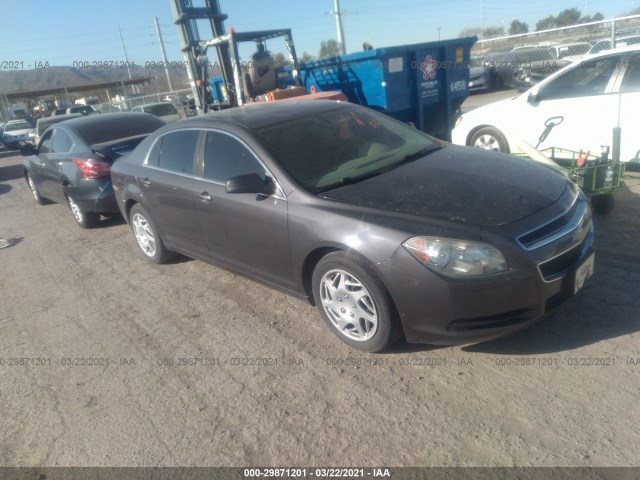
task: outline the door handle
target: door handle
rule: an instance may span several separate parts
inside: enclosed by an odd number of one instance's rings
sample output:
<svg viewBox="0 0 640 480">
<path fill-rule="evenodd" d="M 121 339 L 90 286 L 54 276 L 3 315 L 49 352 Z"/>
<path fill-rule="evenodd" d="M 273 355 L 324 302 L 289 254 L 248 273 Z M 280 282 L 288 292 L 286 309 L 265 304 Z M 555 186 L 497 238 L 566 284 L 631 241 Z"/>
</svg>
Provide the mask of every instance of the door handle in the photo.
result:
<svg viewBox="0 0 640 480">
<path fill-rule="evenodd" d="M 143 178 L 145 179 L 141 179 L 140 182 L 141 182 L 143 186 L 148 187 L 152 186 L 151 185 L 151 181 L 147 178 Z"/>
<path fill-rule="evenodd" d="M 213 197 L 207 192 L 202 192 L 199 196 L 201 199 L 203 203 L 212 201 L 213 199 Z"/>
</svg>

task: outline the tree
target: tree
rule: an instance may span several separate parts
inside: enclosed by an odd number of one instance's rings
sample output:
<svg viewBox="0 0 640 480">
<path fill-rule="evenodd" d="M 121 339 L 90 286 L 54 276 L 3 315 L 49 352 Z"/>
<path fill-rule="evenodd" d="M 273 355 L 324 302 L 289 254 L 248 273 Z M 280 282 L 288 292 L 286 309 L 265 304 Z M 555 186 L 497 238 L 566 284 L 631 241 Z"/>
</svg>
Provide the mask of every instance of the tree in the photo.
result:
<svg viewBox="0 0 640 480">
<path fill-rule="evenodd" d="M 318 55 L 319 59 L 327 58 L 332 57 L 339 56 L 341 52 L 340 45 L 337 41 L 333 39 L 329 39 L 329 40 L 321 42 L 320 50 Z"/>
<path fill-rule="evenodd" d="M 460 31 L 459 35 L 459 38 L 476 36 L 480 36 L 481 30 L 479 27 L 474 27 L 472 28 L 466 28 Z"/>
<path fill-rule="evenodd" d="M 536 23 L 536 31 L 551 29 L 555 28 L 571 26 L 596 21 L 600 21 L 604 19 L 604 17 L 601 12 L 596 13 L 592 16 L 588 15 L 582 16 L 580 11 L 575 8 L 562 10 L 557 16 L 550 15 Z"/>
<path fill-rule="evenodd" d="M 308 63 L 313 61 L 314 59 L 314 57 L 305 51 L 304 51 L 302 56 L 299 59 L 300 63 Z"/>
<path fill-rule="evenodd" d="M 477 36 L 483 39 L 495 38 L 504 35 L 504 27 L 500 26 L 501 27 L 488 27 L 481 31 L 481 29 L 476 27 L 463 29 L 459 34 L 459 38 L 466 37 Z"/>
<path fill-rule="evenodd" d="M 483 34 L 482 38 L 485 39 L 494 38 L 502 36 L 504 36 L 505 32 L 504 27 L 500 26 L 501 27 L 488 27 L 483 30 Z"/>
<path fill-rule="evenodd" d="M 275 68 L 284 66 L 287 62 L 287 60 L 284 54 L 280 52 L 279 52 L 274 55 L 273 56 L 274 66 L 277 67 Z"/>
<path fill-rule="evenodd" d="M 527 23 L 514 19 L 511 23 L 511 24 L 508 31 L 509 35 L 513 35 L 524 34 L 529 32 L 529 28 Z"/>
<path fill-rule="evenodd" d="M 562 27 L 576 25 L 579 21 L 581 17 L 581 14 L 579 10 L 575 8 L 569 8 L 571 9 L 566 9 L 559 13 L 557 17 L 556 16 L 556 21 L 557 27 Z"/>
<path fill-rule="evenodd" d="M 555 16 L 551 15 L 549 15 L 549 16 L 537 22 L 535 30 L 537 31 L 550 29 L 555 28 L 557 27 L 556 18 Z"/>
</svg>

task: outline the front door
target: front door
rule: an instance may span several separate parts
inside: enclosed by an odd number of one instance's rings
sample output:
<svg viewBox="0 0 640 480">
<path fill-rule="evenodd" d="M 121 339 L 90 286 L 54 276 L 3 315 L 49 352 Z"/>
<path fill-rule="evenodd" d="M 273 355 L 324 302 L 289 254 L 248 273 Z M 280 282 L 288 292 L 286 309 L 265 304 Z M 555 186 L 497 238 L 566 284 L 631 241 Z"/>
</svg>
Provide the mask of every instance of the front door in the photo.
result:
<svg viewBox="0 0 640 480">
<path fill-rule="evenodd" d="M 293 285 L 287 218 L 287 202 L 279 188 L 270 179 L 265 167 L 251 150 L 236 137 L 217 131 L 208 131 L 205 140 L 203 162 L 203 179 L 196 180 L 198 196 L 197 209 L 203 233 L 207 241 L 211 257 L 236 269 L 274 283 Z M 260 194 L 229 194 L 224 191 L 228 178 L 248 173 L 256 173 L 274 186 L 274 194 L 268 196 Z"/>
</svg>

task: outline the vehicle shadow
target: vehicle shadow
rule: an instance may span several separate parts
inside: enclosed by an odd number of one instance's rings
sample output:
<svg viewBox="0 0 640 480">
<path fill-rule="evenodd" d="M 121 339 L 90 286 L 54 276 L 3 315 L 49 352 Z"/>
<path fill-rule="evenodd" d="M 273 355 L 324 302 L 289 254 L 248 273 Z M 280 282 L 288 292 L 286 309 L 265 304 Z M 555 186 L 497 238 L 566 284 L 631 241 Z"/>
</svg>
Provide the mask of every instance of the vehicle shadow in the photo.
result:
<svg viewBox="0 0 640 480">
<path fill-rule="evenodd" d="M 115 215 L 107 216 L 103 217 L 93 229 L 97 229 L 108 228 L 120 225 L 126 224 L 126 222 L 122 216 L 118 214 L 113 214 Z"/>
<path fill-rule="evenodd" d="M 6 184 L 0 184 L 0 195 L 5 194 L 3 193 L 8 193 L 12 188 L 10 185 Z"/>
<path fill-rule="evenodd" d="M 9 150 L 3 150 L 5 151 L 0 151 L 0 159 L 1 159 L 12 157 L 17 156 L 21 153 L 19 151 Z"/>
<path fill-rule="evenodd" d="M 4 166 L 0 167 L 0 181 L 6 181 L 18 179 L 24 177 L 24 170 L 22 164 L 14 164 L 12 165 Z"/>
</svg>

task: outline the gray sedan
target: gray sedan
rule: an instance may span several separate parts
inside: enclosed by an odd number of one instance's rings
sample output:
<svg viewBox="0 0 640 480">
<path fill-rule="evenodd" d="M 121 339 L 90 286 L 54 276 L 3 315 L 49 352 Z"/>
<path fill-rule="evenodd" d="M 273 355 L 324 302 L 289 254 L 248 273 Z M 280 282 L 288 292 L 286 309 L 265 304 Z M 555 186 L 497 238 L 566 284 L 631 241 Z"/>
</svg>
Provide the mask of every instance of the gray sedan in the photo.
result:
<svg viewBox="0 0 640 480">
<path fill-rule="evenodd" d="M 523 328 L 575 294 L 593 270 L 593 230 L 588 203 L 577 187 L 557 172 L 521 158 L 444 144 L 382 114 L 352 104 L 327 101 L 298 101 L 248 106 L 172 123 L 149 136 L 127 157 L 116 161 L 111 173 L 118 206 L 129 223 L 140 251 L 148 260 L 161 264 L 175 252 L 222 265 L 316 304 L 329 327 L 342 341 L 362 351 L 380 351 L 403 335 L 411 342 L 453 344 L 483 341 Z"/>
</svg>

